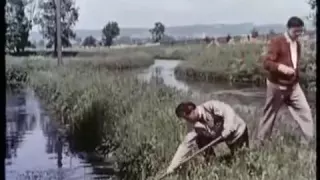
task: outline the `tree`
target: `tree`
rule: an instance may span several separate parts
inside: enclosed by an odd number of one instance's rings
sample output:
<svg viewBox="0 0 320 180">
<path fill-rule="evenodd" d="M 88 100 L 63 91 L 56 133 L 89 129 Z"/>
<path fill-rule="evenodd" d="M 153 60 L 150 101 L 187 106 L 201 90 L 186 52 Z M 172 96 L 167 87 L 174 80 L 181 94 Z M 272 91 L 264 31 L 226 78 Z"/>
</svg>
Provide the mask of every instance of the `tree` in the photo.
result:
<svg viewBox="0 0 320 180">
<path fill-rule="evenodd" d="M 89 36 L 87 37 L 86 37 L 82 43 L 82 46 L 90 46 L 88 47 L 93 46 L 95 47 L 97 42 L 97 41 L 93 36 Z"/>
<path fill-rule="evenodd" d="M 25 10 L 27 6 L 30 2 L 27 0 L 8 0 L 5 7 L 6 27 L 6 46 L 7 50 L 19 53 L 24 51 L 26 47 L 31 44 L 28 40 L 29 36 L 29 33 L 32 28 L 32 22 L 26 15 Z"/>
<path fill-rule="evenodd" d="M 316 25 L 316 12 L 317 14 L 316 0 L 308 0 L 308 4 L 310 5 L 312 11 L 309 17 L 309 19 L 311 19 L 313 23 L 313 25 Z"/>
<path fill-rule="evenodd" d="M 271 36 L 276 35 L 276 32 L 272 29 L 270 29 L 269 34 L 269 35 L 273 35 Z"/>
<path fill-rule="evenodd" d="M 105 46 L 111 47 L 110 46 L 112 45 L 113 41 L 113 39 L 119 35 L 120 34 L 120 30 L 117 22 L 108 22 L 108 24 L 104 26 L 104 28 L 102 30 L 102 41 L 104 45 Z"/>
<path fill-rule="evenodd" d="M 54 51 L 57 55 L 57 48 L 56 25 L 56 5 L 55 0 L 43 0 L 39 2 L 39 11 L 36 16 L 34 20 L 36 24 L 40 26 L 40 32 L 44 38 L 48 40 L 46 47 L 50 48 L 50 47 L 54 46 Z M 62 47 L 70 47 L 71 45 L 70 39 L 76 39 L 76 33 L 72 30 L 78 20 L 79 15 L 78 11 L 80 10 L 75 5 L 75 0 L 61 0 L 61 29 Z"/>
<path fill-rule="evenodd" d="M 257 29 L 255 28 L 253 28 L 251 32 L 251 37 L 253 38 L 257 38 L 259 35 L 259 33 Z"/>
<path fill-rule="evenodd" d="M 165 32 L 165 26 L 160 22 L 156 22 L 153 29 L 150 29 L 149 32 L 150 32 L 152 36 L 152 40 L 155 42 L 159 42 L 163 37 Z"/>
</svg>

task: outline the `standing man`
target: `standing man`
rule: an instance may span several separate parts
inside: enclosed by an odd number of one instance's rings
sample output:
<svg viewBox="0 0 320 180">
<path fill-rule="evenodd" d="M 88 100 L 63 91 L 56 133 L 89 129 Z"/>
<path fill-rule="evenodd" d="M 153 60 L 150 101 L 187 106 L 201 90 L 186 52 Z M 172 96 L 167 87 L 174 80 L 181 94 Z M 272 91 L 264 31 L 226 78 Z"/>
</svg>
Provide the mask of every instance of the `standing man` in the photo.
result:
<svg viewBox="0 0 320 180">
<path fill-rule="evenodd" d="M 287 23 L 287 30 L 282 36 L 273 37 L 268 45 L 268 51 L 263 61 L 263 65 L 268 74 L 267 81 L 266 100 L 263 112 L 263 117 L 259 124 L 258 138 L 261 142 L 271 136 L 272 129 L 278 112 L 281 106 L 284 105 L 288 108 L 294 120 L 298 123 L 304 134 L 306 139 L 310 141 L 313 137 L 314 133 L 313 121 L 310 107 L 302 90 L 299 84 L 299 64 L 301 53 L 301 46 L 297 39 L 304 31 L 304 23 L 299 17 L 291 17 Z"/>
</svg>

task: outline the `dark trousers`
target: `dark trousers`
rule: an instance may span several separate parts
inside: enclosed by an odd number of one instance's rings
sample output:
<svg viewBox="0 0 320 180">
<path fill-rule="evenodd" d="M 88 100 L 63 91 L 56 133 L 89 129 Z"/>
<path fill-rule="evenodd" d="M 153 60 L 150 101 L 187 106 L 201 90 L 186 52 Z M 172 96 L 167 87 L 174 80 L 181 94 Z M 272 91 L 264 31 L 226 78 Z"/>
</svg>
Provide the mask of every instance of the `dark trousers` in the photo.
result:
<svg viewBox="0 0 320 180">
<path fill-rule="evenodd" d="M 227 145 L 231 152 L 231 155 L 234 155 L 235 152 L 243 147 L 245 147 L 249 148 L 249 139 L 248 130 L 247 127 L 241 137 L 235 142 L 231 144 L 227 144 Z M 196 140 L 197 145 L 199 149 L 203 148 L 205 146 L 211 142 L 212 142 L 213 139 L 211 138 L 200 136 L 198 136 Z M 210 147 L 204 151 L 204 155 L 206 160 L 208 161 L 210 157 L 215 157 L 216 155 L 213 147 Z"/>
</svg>

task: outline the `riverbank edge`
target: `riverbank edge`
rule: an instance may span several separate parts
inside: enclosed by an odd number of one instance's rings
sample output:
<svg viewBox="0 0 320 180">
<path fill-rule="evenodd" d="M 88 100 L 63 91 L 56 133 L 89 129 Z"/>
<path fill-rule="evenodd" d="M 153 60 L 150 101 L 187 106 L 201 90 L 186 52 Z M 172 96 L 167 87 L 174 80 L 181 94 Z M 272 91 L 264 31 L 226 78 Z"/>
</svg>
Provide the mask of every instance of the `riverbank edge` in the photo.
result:
<svg viewBox="0 0 320 180">
<path fill-rule="evenodd" d="M 72 131 L 72 126 L 65 111 L 62 107 L 54 105 L 50 105 L 57 97 L 50 95 L 51 91 L 44 90 L 36 82 L 30 83 L 28 77 L 25 77 L 25 81 L 19 81 L 20 88 L 23 87 L 30 87 L 35 93 L 38 98 L 39 96 L 39 101 L 43 104 L 48 114 L 52 120 L 57 122 L 61 127 L 62 131 L 67 132 Z M 135 154 L 130 154 L 131 160 L 130 158 L 129 163 L 133 161 L 133 168 L 138 168 L 138 169 L 142 168 L 140 171 L 136 172 L 137 170 L 127 170 L 126 167 L 127 165 L 132 166 L 131 164 L 127 164 L 125 159 L 124 164 L 125 165 L 121 165 L 122 161 L 120 162 L 114 161 L 113 164 L 115 176 L 123 175 L 122 168 L 126 172 L 128 171 L 128 174 L 125 175 L 126 179 L 130 178 L 132 176 L 140 176 L 144 177 L 147 173 L 149 177 L 151 173 L 156 173 L 150 170 L 146 170 L 143 168 L 149 168 L 144 165 L 141 168 L 140 165 L 136 166 Z M 89 154 L 91 155 L 105 160 L 105 162 L 109 160 L 111 152 L 111 159 L 112 157 L 113 152 L 111 151 L 107 155 L 100 151 L 96 151 Z M 34 70 L 30 70 L 29 73 L 27 70 L 22 73 L 27 75 L 35 72 Z M 169 87 L 164 87 L 171 90 L 169 94 L 176 91 L 174 89 Z M 138 147 L 136 154 L 146 147 Z M 167 99 L 168 100 L 162 99 L 162 101 L 168 102 L 172 102 L 171 100 Z M 12 73 L 15 74 L 14 67 Z M 159 89 L 160 93 L 162 93 L 161 88 Z M 21 73 L 21 67 L 18 72 Z M 10 82 L 7 84 L 15 84 Z M 109 136 L 113 134 L 108 133 Z M 141 161 L 140 157 L 138 161 Z M 116 143 L 121 143 L 120 141 Z M 96 148 L 97 150 L 100 146 Z M 149 161 L 145 163 L 150 163 Z M 48 88 L 43 88 L 46 89 Z"/>
<path fill-rule="evenodd" d="M 62 112 L 58 113 L 60 109 L 56 109 L 51 106 L 47 106 L 49 105 L 51 99 L 48 96 L 42 95 L 47 93 L 35 88 L 36 87 L 31 85 L 27 80 L 23 81 L 20 78 L 19 81 L 15 80 L 14 82 L 8 82 L 7 84 L 6 91 L 10 91 L 16 93 L 21 91 L 22 90 L 30 89 L 34 92 L 37 99 L 40 103 L 42 108 L 45 112 L 50 118 L 50 121 L 52 121 L 57 124 L 58 135 L 64 139 L 69 143 L 71 143 L 69 139 L 67 138 L 70 136 L 73 126 L 72 124 L 64 122 L 63 118 L 60 118 L 65 116 L 65 113 Z M 117 176 L 117 173 L 119 173 L 119 169 L 117 169 L 116 163 L 113 159 L 111 154 L 105 154 L 101 153 L 98 151 L 94 151 L 92 152 L 86 152 L 85 151 L 86 157 L 90 157 L 87 159 L 95 159 L 95 163 L 98 159 L 102 162 L 113 163 L 112 170 L 114 171 L 108 171 L 108 175 L 113 176 Z M 60 120 L 57 119 L 62 119 Z"/>
<path fill-rule="evenodd" d="M 165 53 L 165 48 L 173 48 L 169 46 L 168 47 L 159 47 L 164 49 L 159 49 L 161 50 L 155 52 L 151 52 L 146 46 L 145 49 L 141 48 L 142 47 L 137 47 L 137 51 L 139 52 L 143 52 L 149 55 L 154 59 L 169 60 L 178 60 L 185 61 L 188 54 L 188 53 L 177 53 L 176 51 L 170 52 L 166 52 Z M 79 58 L 88 58 L 96 56 L 106 57 L 109 56 L 109 52 L 93 51 L 88 51 L 82 50 L 84 51 L 63 51 L 62 54 L 65 57 L 70 58 L 68 57 Z M 49 51 L 27 51 L 21 54 L 6 54 L 9 56 L 25 58 L 33 56 L 37 56 L 48 57 L 50 58 L 53 57 L 53 52 Z M 121 51 L 118 53 L 122 53 L 126 54 L 125 49 L 121 50 L 114 50 L 117 51 Z M 125 52 L 120 52 L 123 51 Z"/>
<path fill-rule="evenodd" d="M 9 89 L 8 90 L 19 90 L 27 88 L 31 88 L 39 99 L 39 102 L 45 106 L 43 106 L 49 116 L 51 120 L 58 124 L 60 132 L 64 135 L 69 135 L 73 128 L 72 125 L 66 117 L 69 116 L 61 108 L 49 105 L 52 100 L 52 96 L 48 95 L 49 91 L 43 91 L 43 89 L 38 87 L 38 85 L 33 83 L 33 84 L 29 82 L 29 75 L 37 71 L 45 71 L 49 69 L 41 66 L 37 67 L 30 65 L 25 66 L 26 64 L 22 65 L 18 64 L 11 64 L 10 68 L 6 69 L 6 84 Z M 112 158 L 113 160 L 112 154 L 113 152 L 106 154 L 99 152 L 99 150 L 94 151 L 86 155 L 105 160 L 103 162 L 113 162 L 114 173 L 113 175 L 117 176 L 120 171 L 119 166 L 118 168 L 118 163 L 109 159 Z M 102 67 L 96 66 L 99 70 L 105 69 L 112 70 L 112 69 L 116 72 L 127 70 L 143 68 L 150 67 L 155 62 L 155 58 L 151 60 L 148 60 L 143 63 L 136 66 L 132 66 L 132 64 L 127 64 L 125 68 L 121 67 L 116 70 L 112 68 L 108 68 L 108 65 Z M 101 147 L 96 147 L 98 149 Z"/>
<path fill-rule="evenodd" d="M 231 84 L 235 84 L 239 83 L 244 84 L 253 85 L 256 87 L 266 87 L 266 74 L 267 73 L 263 72 L 260 74 L 233 74 L 226 72 L 206 71 L 202 71 L 202 70 L 184 66 L 179 64 L 179 65 L 174 68 L 174 74 L 178 80 L 194 81 L 211 82 L 222 82 Z M 301 73 L 300 76 L 300 84 L 302 87 L 304 89 L 311 92 L 315 92 L 316 88 L 314 87 L 315 81 L 314 79 L 310 81 L 311 77 L 308 77 L 306 73 Z"/>
</svg>

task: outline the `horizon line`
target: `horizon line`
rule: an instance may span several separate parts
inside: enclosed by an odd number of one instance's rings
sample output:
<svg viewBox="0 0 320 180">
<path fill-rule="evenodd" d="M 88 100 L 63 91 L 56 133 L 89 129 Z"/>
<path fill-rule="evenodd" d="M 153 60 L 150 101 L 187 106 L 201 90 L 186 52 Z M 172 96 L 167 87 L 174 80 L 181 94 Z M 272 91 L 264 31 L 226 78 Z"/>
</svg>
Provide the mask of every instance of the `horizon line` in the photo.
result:
<svg viewBox="0 0 320 180">
<path fill-rule="evenodd" d="M 184 27 L 189 26 L 202 26 L 219 25 L 235 25 L 248 24 L 252 24 L 253 26 L 257 26 L 274 25 L 281 25 L 285 26 L 284 24 L 278 23 L 271 23 L 261 24 L 257 24 L 250 22 L 245 22 L 241 23 L 222 23 L 206 24 L 194 24 L 182 25 L 178 25 L 166 26 L 166 28 Z M 151 27 L 149 27 L 119 27 L 122 29 L 147 29 Z M 94 29 L 88 29 L 76 28 L 73 30 L 101 30 L 96 28 Z M 39 32 L 37 31 L 30 31 L 33 32 Z"/>
</svg>

